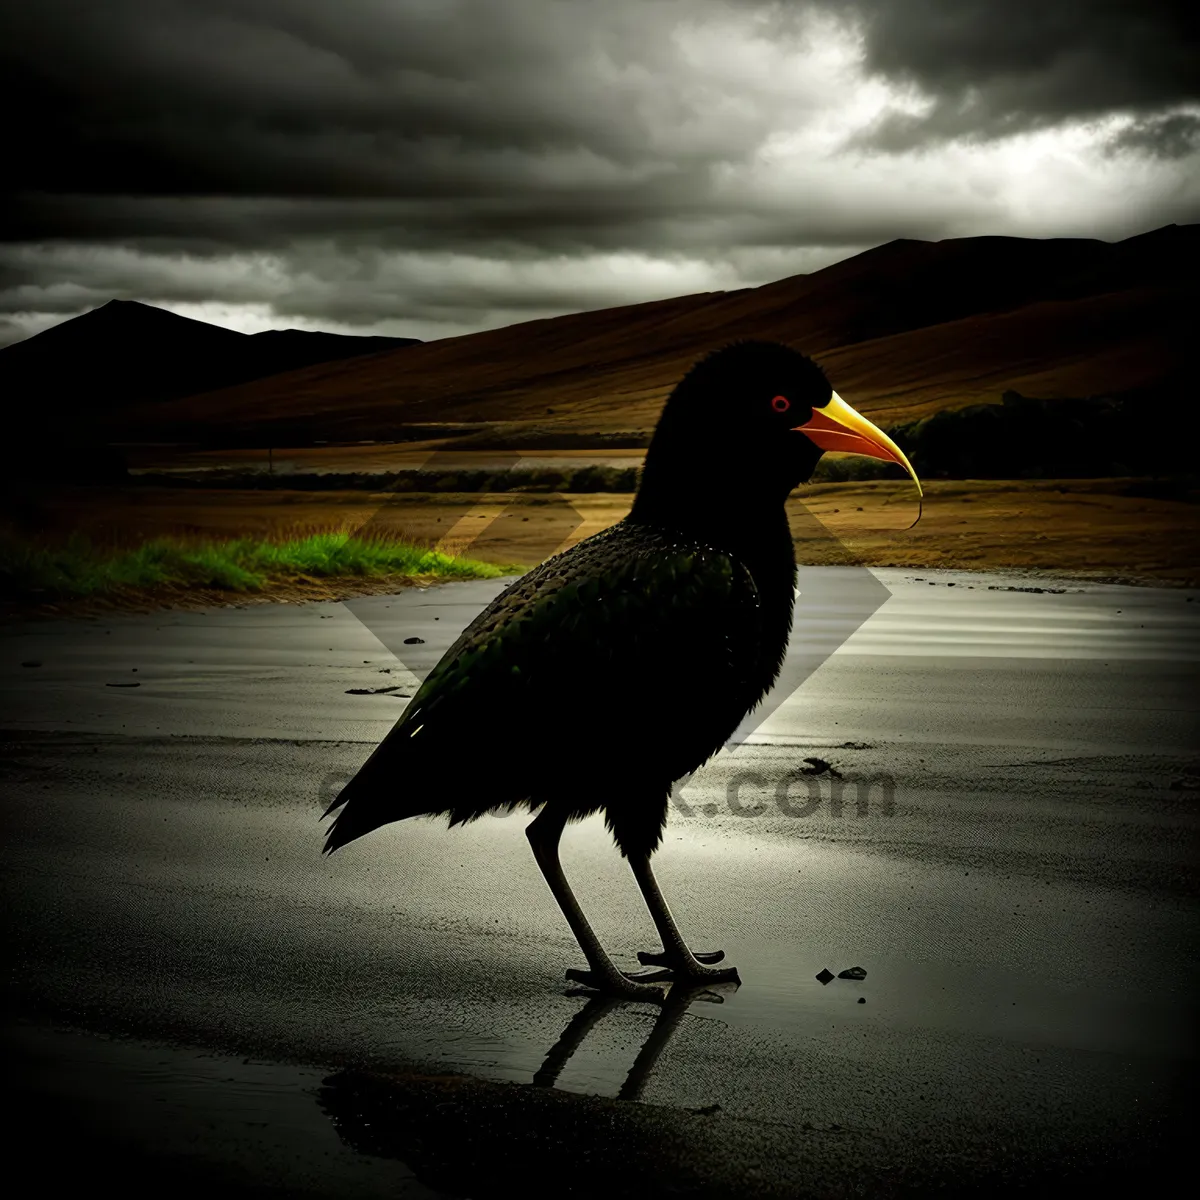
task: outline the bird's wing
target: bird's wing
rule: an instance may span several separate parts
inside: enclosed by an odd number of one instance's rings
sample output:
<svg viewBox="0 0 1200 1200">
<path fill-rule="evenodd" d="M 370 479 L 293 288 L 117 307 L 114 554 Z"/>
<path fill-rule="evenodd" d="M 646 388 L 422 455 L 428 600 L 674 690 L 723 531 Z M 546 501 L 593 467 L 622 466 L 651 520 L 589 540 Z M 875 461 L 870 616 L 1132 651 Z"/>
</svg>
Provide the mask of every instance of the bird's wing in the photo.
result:
<svg viewBox="0 0 1200 1200">
<path fill-rule="evenodd" d="M 410 730 L 455 708 L 454 698 L 470 690 L 490 706 L 505 696 L 515 701 L 534 692 L 550 696 L 553 682 L 588 681 L 595 687 L 626 667 L 651 688 L 657 675 L 680 670 L 665 652 L 672 646 L 690 649 L 689 659 L 702 658 L 707 669 L 733 668 L 743 661 L 741 641 L 758 641 L 758 599 L 752 578 L 744 566 L 721 551 L 701 546 L 648 540 L 643 532 L 627 547 L 617 527 L 551 559 L 512 585 L 472 622 L 430 674 L 404 714 L 399 727 Z"/>
<path fill-rule="evenodd" d="M 703 692 L 715 707 L 733 712 L 732 729 L 747 707 L 742 678 L 757 657 L 760 628 L 758 596 L 750 572 L 727 553 L 701 545 L 673 543 L 642 528 L 634 534 L 618 525 L 543 563 L 504 591 L 468 626 L 428 676 L 397 723 L 359 774 L 386 768 L 394 783 L 403 781 L 407 765 L 462 757 L 479 751 L 501 754 L 518 739 L 539 736 L 550 754 L 566 732 L 587 733 L 590 741 L 616 735 L 638 737 L 667 717 Z M 716 751 L 730 731 L 723 729 L 699 761 Z M 327 811 L 343 804 L 349 789 Z"/>
</svg>

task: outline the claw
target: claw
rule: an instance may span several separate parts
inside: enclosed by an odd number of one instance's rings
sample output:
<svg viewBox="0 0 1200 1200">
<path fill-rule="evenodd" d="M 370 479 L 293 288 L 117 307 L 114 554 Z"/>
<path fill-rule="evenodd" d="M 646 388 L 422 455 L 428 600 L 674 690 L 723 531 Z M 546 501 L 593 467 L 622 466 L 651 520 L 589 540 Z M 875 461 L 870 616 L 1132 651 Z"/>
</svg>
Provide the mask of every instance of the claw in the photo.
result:
<svg viewBox="0 0 1200 1200">
<path fill-rule="evenodd" d="M 642 964 L 648 966 L 671 966 L 672 961 L 665 951 L 658 952 L 638 952 L 637 957 Z M 711 952 L 694 952 L 694 959 L 703 964 L 714 964 L 723 960 L 725 956 L 724 951 L 719 950 Z"/>
<path fill-rule="evenodd" d="M 644 978 L 635 974 L 627 975 L 619 973 L 613 978 L 592 971 L 572 968 L 566 971 L 566 978 L 601 992 L 631 999 L 657 1002 L 661 1003 L 666 997 L 664 989 L 654 986 Z M 659 972 L 648 973 L 652 979 L 662 977 Z"/>
</svg>

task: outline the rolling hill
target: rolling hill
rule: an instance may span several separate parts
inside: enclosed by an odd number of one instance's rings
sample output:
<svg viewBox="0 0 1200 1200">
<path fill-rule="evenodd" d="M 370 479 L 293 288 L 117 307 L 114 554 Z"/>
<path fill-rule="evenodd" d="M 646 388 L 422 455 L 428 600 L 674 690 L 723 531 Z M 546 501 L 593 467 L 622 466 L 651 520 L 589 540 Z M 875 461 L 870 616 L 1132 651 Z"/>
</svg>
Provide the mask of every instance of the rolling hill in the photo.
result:
<svg viewBox="0 0 1200 1200">
<path fill-rule="evenodd" d="M 102 419 L 114 410 L 141 403 L 156 403 L 240 384 L 321 363 L 372 354 L 419 343 L 414 339 L 351 336 L 292 329 L 245 334 L 137 302 L 115 300 L 0 350 L 0 391 L 3 419 L 13 427 L 51 413 L 54 423 Z"/>
<path fill-rule="evenodd" d="M 1164 386 L 1183 377 L 1184 354 L 1197 308 L 1200 225 L 1170 226 L 1117 243 L 1083 239 L 964 238 L 932 242 L 897 240 L 815 272 L 740 291 L 708 293 L 552 318 L 294 370 L 174 399 L 107 395 L 97 403 L 107 435 L 116 440 L 177 440 L 229 445 L 300 444 L 314 440 L 405 439 L 426 425 L 520 445 L 648 435 L 673 383 L 696 358 L 730 339 L 764 336 L 791 344 L 819 360 L 842 395 L 882 425 L 910 422 L 940 410 L 998 401 L 1005 390 L 1051 398 L 1108 394 Z"/>
</svg>

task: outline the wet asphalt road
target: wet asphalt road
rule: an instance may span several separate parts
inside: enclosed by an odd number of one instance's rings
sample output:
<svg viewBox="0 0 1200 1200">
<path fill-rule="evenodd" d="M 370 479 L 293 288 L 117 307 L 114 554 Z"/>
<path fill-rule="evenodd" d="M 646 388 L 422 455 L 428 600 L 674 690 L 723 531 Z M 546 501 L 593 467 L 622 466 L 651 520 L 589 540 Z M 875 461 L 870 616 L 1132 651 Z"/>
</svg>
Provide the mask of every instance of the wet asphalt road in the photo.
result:
<svg viewBox="0 0 1200 1200">
<path fill-rule="evenodd" d="M 772 712 L 679 790 L 657 869 L 665 891 L 696 948 L 723 947 L 743 985 L 657 1014 L 649 1005 L 590 1006 L 562 981 L 580 955 L 529 855 L 520 817 L 490 818 L 450 832 L 431 820 L 392 825 L 324 860 L 318 814 L 396 719 L 418 679 L 503 582 L 457 584 L 340 604 L 285 605 L 13 625 L 0 630 L 6 827 L 2 870 L 11 949 L 8 998 L 30 1093 L 83 1105 L 86 1095 L 127 1093 L 144 1141 L 173 1112 L 176 1141 L 212 1116 L 262 1130 L 257 1141 L 220 1140 L 236 1168 L 298 1192 L 265 1163 L 288 1160 L 314 1194 L 435 1194 L 449 1175 L 370 1155 L 309 1094 L 324 1068 L 461 1072 L 477 1079 L 642 1101 L 647 1114 L 701 1109 L 684 1132 L 741 1170 L 745 1194 L 854 1193 L 847 1171 L 867 1171 L 869 1195 L 928 1167 L 967 1181 L 984 1170 L 1163 1157 L 1195 1074 L 1197 772 L 1200 725 L 1200 596 L 1177 590 L 1120 588 L 950 573 L 803 569 L 790 679 Z M 608 948 L 624 962 L 654 945 L 649 915 L 598 820 L 568 831 L 563 862 Z M 137 1066 L 163 1041 L 229 1060 L 175 1102 L 164 1097 L 201 1068 Z M 460 762 L 447 763 L 447 787 L 487 786 L 466 737 Z M 50 1025 L 142 1039 L 124 1045 L 49 1032 Z M 865 980 L 817 980 L 816 974 L 862 965 Z M 193 1135 L 195 1161 L 221 1157 Z"/>
</svg>

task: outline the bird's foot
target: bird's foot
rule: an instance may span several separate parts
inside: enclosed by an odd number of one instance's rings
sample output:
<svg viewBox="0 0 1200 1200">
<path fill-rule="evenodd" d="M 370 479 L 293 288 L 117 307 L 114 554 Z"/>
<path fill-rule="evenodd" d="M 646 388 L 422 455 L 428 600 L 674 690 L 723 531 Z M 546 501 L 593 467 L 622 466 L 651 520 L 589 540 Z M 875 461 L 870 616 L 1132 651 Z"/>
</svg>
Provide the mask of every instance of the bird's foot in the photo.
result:
<svg viewBox="0 0 1200 1200">
<path fill-rule="evenodd" d="M 640 963 L 647 966 L 672 966 L 675 960 L 665 951 L 657 952 L 638 952 L 637 956 Z M 723 960 L 725 956 L 724 951 L 718 950 L 711 952 L 693 952 L 692 957 L 701 964 L 710 965 L 717 963 Z"/>
<path fill-rule="evenodd" d="M 571 968 L 566 971 L 566 978 L 603 993 L 617 997 L 661 1003 L 666 998 L 664 989 L 653 984 L 656 980 L 673 978 L 670 972 L 654 971 L 642 973 L 601 972 Z"/>
<path fill-rule="evenodd" d="M 643 964 L 656 967 L 654 973 L 639 973 L 636 978 L 679 982 L 710 983 L 729 981 L 740 983 L 740 978 L 735 967 L 718 968 L 711 965 L 724 959 L 724 951 L 696 953 L 673 953 L 665 952 L 638 952 L 638 958 Z"/>
</svg>

